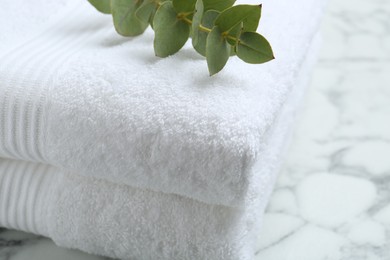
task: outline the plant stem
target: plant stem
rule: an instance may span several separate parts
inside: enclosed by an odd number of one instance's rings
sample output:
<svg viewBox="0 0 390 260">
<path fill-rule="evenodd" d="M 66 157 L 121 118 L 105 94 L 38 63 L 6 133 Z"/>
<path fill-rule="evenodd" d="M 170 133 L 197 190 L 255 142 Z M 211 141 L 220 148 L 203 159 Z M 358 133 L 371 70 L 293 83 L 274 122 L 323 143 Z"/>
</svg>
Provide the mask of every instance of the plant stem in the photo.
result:
<svg viewBox="0 0 390 260">
<path fill-rule="evenodd" d="M 208 28 L 203 26 L 203 25 L 200 24 L 199 27 L 200 30 L 205 32 L 210 33 L 211 31 L 212 30 Z"/>
<path fill-rule="evenodd" d="M 200 24 L 199 27 L 200 30 L 205 32 L 210 33 L 211 31 L 211 29 L 203 26 L 203 25 Z M 185 22 L 190 25 L 192 25 L 192 21 L 185 16 L 181 17 L 178 18 L 182 20 Z"/>
<path fill-rule="evenodd" d="M 179 15 L 178 18 L 182 20 L 187 23 L 187 24 L 192 25 L 192 20 L 189 19 L 185 16 L 184 15 L 182 16 Z"/>
<path fill-rule="evenodd" d="M 188 19 L 186 16 L 186 15 L 182 16 L 179 16 L 179 19 L 183 20 L 185 22 L 190 25 L 192 25 L 192 20 Z M 211 32 L 211 29 L 203 26 L 203 25 L 200 24 L 198 28 L 200 28 L 198 29 L 204 32 L 209 33 Z M 223 36 L 225 38 L 231 39 L 231 40 L 235 41 L 239 40 L 237 38 L 230 35 L 226 33 L 224 33 Z"/>
</svg>

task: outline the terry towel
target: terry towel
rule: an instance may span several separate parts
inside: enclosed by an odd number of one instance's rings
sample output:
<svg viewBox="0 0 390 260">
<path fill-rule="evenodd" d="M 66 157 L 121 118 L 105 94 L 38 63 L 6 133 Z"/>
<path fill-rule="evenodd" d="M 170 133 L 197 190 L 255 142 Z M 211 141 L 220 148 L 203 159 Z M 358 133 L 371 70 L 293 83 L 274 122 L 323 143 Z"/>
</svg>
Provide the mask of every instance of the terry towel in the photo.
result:
<svg viewBox="0 0 390 260">
<path fill-rule="evenodd" d="M 273 167 L 258 167 L 259 175 L 258 183 L 259 196 L 240 207 L 214 205 L 177 195 L 136 188 L 126 185 L 84 176 L 41 163 L 24 162 L 19 160 L 0 159 L 0 226 L 22 230 L 50 237 L 59 245 L 83 250 L 87 252 L 123 259 L 190 259 L 207 259 L 248 260 L 253 259 L 256 249 L 255 243 L 263 211 L 266 205 L 286 144 L 291 131 L 295 110 L 300 101 L 310 70 L 315 59 L 315 53 L 318 43 L 318 38 L 312 45 L 305 61 L 302 65 L 294 90 L 268 133 L 263 159 L 272 163 Z"/>
<path fill-rule="evenodd" d="M 110 17 L 99 13 L 84 0 L 1 0 L 0 26 L 0 157 L 46 164 L 72 172 L 138 188 L 179 195 L 207 203 L 239 207 L 258 194 L 252 190 L 260 176 L 258 169 L 272 167 L 273 162 L 267 161 L 265 146 L 270 129 L 295 86 L 300 69 L 317 28 L 324 1 L 302 0 L 262 0 L 264 13 L 258 29 L 272 44 L 277 59 L 264 65 L 247 65 L 236 57 L 230 59 L 225 69 L 215 77 L 209 77 L 205 60 L 192 49 L 190 41 L 178 54 L 162 60 L 154 56 L 151 30 L 137 38 L 123 38 L 116 34 Z M 243 0 L 236 3 L 259 4 L 258 0 Z"/>
<path fill-rule="evenodd" d="M 241 260 L 253 259 L 258 228 L 290 135 L 294 112 L 304 91 L 318 43 L 316 33 L 323 5 L 322 1 L 302 0 L 264 0 L 260 32 L 270 39 L 277 59 L 264 65 L 249 65 L 233 57 L 223 71 L 214 77 L 209 77 L 205 60 L 193 51 L 189 43 L 177 54 L 165 59 L 154 58 L 152 46 L 153 33 L 149 30 L 138 38 L 122 38 L 115 33 L 110 17 L 97 12 L 84 0 L 0 0 L 0 162 L 0 226 L 22 230 L 50 237 L 60 246 L 80 249 L 91 253 L 124 259 L 212 259 Z M 251 0 L 245 0 L 240 3 L 259 3 Z"/>
</svg>

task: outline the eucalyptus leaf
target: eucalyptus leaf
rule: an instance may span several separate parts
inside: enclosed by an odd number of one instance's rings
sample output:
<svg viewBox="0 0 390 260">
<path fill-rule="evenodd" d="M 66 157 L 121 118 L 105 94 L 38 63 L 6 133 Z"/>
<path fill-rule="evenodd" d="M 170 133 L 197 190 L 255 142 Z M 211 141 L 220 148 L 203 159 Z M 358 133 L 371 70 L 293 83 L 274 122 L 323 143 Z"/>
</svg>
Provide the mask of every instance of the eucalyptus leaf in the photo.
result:
<svg viewBox="0 0 390 260">
<path fill-rule="evenodd" d="M 203 0 L 204 8 L 204 10 L 211 10 L 222 11 L 230 7 L 234 4 L 236 0 Z"/>
<path fill-rule="evenodd" d="M 177 13 L 182 13 L 193 12 L 195 7 L 195 5 L 197 1 L 195 0 L 172 0 L 172 3 L 174 8 Z"/>
<path fill-rule="evenodd" d="M 236 55 L 242 60 L 248 63 L 263 63 L 274 59 L 273 51 L 268 41 L 261 35 L 256 32 L 261 16 L 262 5 L 241 5 L 233 6 L 236 0 L 87 0 L 99 11 L 105 13 L 111 13 L 116 31 L 123 36 L 136 36 L 143 33 L 150 24 L 155 33 L 154 48 L 156 56 L 166 57 L 180 51 L 190 36 L 195 50 L 206 58 L 210 75 L 214 75 L 224 68 L 230 56 Z"/>
<path fill-rule="evenodd" d="M 200 24 L 204 29 L 205 28 L 212 28 L 215 20 L 216 18 L 219 14 L 219 12 L 214 10 L 209 10 L 204 13 L 201 22 L 194 30 L 193 33 L 192 43 L 194 48 L 197 52 L 203 56 L 206 56 L 206 43 L 207 37 L 209 33 L 203 30 L 198 29 Z"/>
<path fill-rule="evenodd" d="M 177 14 L 171 2 L 167 1 L 162 4 L 157 10 L 155 14 L 153 22 L 154 26 L 155 35 L 154 42 L 154 46 L 155 54 L 160 57 L 166 57 L 175 53 L 180 50 L 188 39 L 190 31 L 190 25 L 179 19 L 178 20 Z"/>
<path fill-rule="evenodd" d="M 148 0 L 146 1 L 144 1 L 141 6 L 137 9 L 135 13 L 137 18 L 144 22 L 149 23 L 152 16 L 155 11 L 156 11 L 157 7 L 156 3 L 154 1 Z"/>
<path fill-rule="evenodd" d="M 204 11 L 204 7 L 203 2 L 202 0 L 197 0 L 195 5 L 195 9 L 194 14 L 192 20 L 192 30 L 195 31 L 199 26 L 201 22 L 203 15 Z"/>
<path fill-rule="evenodd" d="M 106 14 L 110 14 L 111 12 L 111 4 L 110 0 L 88 0 L 91 5 L 92 5 L 99 11 Z"/>
<path fill-rule="evenodd" d="M 242 22 L 244 31 L 256 31 L 258 26 L 261 15 L 261 11 L 262 7 L 261 5 L 238 5 L 229 8 L 222 12 L 216 20 L 215 23 L 221 30 L 223 32 L 228 32 L 234 28 Z"/>
<path fill-rule="evenodd" d="M 237 56 L 244 61 L 248 63 L 254 64 L 258 64 L 267 62 L 274 59 L 274 55 L 271 47 L 268 41 L 261 35 L 255 32 L 245 32 L 240 35 L 240 38 L 236 48 Z"/>
<path fill-rule="evenodd" d="M 219 27 L 215 26 L 207 36 L 206 47 L 206 58 L 209 71 L 210 75 L 211 76 L 221 71 L 226 64 L 228 60 L 230 55 L 231 47 L 225 38 L 222 34 L 222 32 Z"/>
<path fill-rule="evenodd" d="M 156 4 L 156 8 L 155 9 L 152 13 L 149 20 L 150 25 L 152 28 L 152 29 L 154 28 L 153 24 L 154 16 L 159 6 L 163 4 L 165 2 L 170 1 L 170 2 L 173 0 L 161 0 L 157 2 L 155 1 L 157 0 L 148 0 L 155 3 Z"/>
<path fill-rule="evenodd" d="M 230 56 L 235 56 L 236 54 L 236 46 L 231 46 Z"/>
<path fill-rule="evenodd" d="M 229 44 L 234 45 L 236 45 L 239 37 L 243 29 L 243 22 L 240 23 L 231 29 L 228 33 L 226 38 Z"/>
<path fill-rule="evenodd" d="M 195 11 L 193 16 L 191 29 L 192 33 L 191 38 L 192 36 L 192 43 L 194 48 L 196 49 L 195 45 L 196 46 L 197 46 L 199 41 L 199 26 L 201 23 L 201 22 L 203 15 L 204 10 L 203 1 L 201 0 L 197 0 L 195 7 Z"/>
<path fill-rule="evenodd" d="M 115 28 L 118 33 L 124 36 L 134 36 L 142 34 L 148 26 L 150 24 L 137 18 L 136 14 L 136 10 L 142 5 L 142 1 L 126 0 L 111 0 L 111 6 L 113 19 Z"/>
</svg>

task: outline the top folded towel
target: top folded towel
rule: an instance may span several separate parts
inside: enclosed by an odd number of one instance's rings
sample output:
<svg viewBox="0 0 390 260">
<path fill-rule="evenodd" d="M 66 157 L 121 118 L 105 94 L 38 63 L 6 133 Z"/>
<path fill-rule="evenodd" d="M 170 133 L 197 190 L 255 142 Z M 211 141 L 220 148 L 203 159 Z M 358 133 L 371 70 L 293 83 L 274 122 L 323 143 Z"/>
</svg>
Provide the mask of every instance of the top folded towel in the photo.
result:
<svg viewBox="0 0 390 260">
<path fill-rule="evenodd" d="M 316 31 L 322 7 L 322 1 L 302 0 L 263 0 L 263 16 L 258 31 L 266 36 L 273 47 L 276 60 L 264 65 L 248 65 L 233 57 L 222 72 L 209 78 L 205 60 L 190 47 L 190 42 L 176 55 L 162 60 L 154 56 L 151 30 L 136 38 L 123 38 L 116 34 L 109 16 L 101 15 L 85 1 L 69 0 L 2 0 L 0 15 L 0 157 L 42 162 L 83 174 L 143 188 L 186 196 L 209 203 L 236 206 L 246 198 L 249 184 L 256 181 L 255 163 L 261 167 L 269 162 L 261 161 L 262 151 L 267 134 L 293 87 L 306 51 Z M 258 0 L 244 0 L 239 3 L 259 4 Z"/>
</svg>

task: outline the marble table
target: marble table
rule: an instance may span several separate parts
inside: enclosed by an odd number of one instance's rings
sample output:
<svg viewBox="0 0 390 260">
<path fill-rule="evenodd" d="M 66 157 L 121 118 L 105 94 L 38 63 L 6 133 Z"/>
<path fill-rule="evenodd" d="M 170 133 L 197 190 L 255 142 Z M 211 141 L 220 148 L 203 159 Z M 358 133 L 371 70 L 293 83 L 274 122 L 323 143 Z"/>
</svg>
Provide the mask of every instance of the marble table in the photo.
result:
<svg viewBox="0 0 390 260">
<path fill-rule="evenodd" d="M 390 0 L 331 0 L 322 29 L 324 38 L 324 44 L 303 109 L 285 166 L 280 176 L 265 215 L 262 233 L 259 239 L 255 260 L 390 260 Z M 0 260 L 37 260 L 54 259 L 95 260 L 103 258 L 57 247 L 48 239 L 21 232 L 0 229 Z"/>
</svg>

